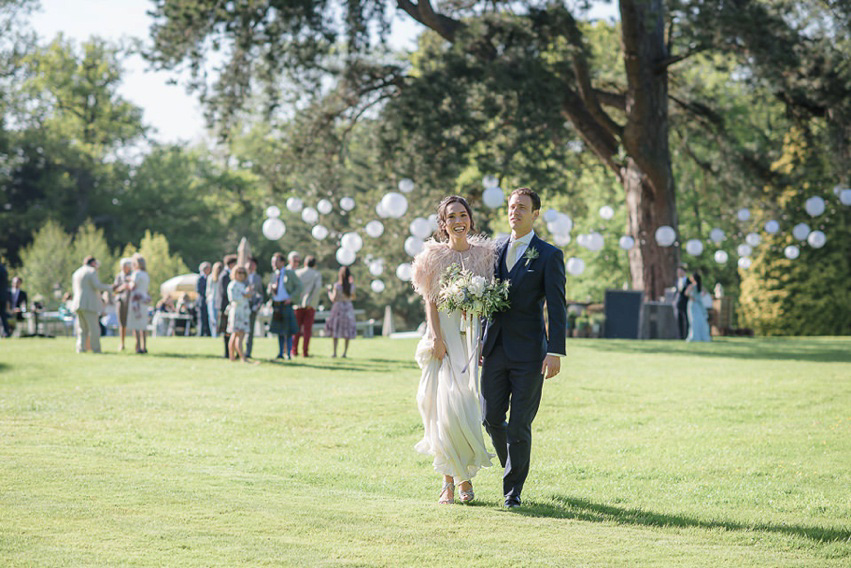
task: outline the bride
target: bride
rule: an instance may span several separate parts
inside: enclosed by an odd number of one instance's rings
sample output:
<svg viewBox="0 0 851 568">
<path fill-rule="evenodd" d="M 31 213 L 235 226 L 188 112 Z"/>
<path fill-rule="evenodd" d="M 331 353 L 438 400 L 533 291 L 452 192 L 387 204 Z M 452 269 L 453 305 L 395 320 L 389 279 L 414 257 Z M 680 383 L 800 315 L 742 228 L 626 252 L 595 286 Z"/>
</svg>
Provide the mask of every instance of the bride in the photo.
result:
<svg viewBox="0 0 851 568">
<path fill-rule="evenodd" d="M 439 504 L 454 503 L 455 485 L 457 482 L 462 504 L 473 501 L 474 495 L 471 480 L 481 467 L 490 467 L 492 456 L 485 448 L 481 426 L 482 422 L 478 390 L 478 346 L 481 329 L 479 323 L 457 311 L 449 313 L 438 311 L 437 302 L 441 276 L 448 266 L 455 264 L 489 280 L 493 277 L 495 250 L 490 239 L 469 235 L 475 228 L 469 203 L 461 196 L 448 196 L 438 206 L 438 240 L 429 240 L 414 260 L 412 279 L 415 291 L 424 298 L 428 330 L 416 350 L 416 358 L 422 372 L 417 399 L 425 430 L 424 438 L 414 447 L 421 453 L 434 456 L 433 464 L 436 471 L 443 475 L 444 481 L 439 497 Z"/>
</svg>

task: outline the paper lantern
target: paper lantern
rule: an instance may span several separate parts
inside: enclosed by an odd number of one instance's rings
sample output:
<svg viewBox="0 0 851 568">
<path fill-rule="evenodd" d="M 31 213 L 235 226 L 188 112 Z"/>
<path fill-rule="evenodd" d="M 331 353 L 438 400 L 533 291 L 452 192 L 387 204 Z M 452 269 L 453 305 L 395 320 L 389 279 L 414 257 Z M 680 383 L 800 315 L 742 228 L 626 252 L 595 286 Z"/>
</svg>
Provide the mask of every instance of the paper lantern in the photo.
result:
<svg viewBox="0 0 851 568">
<path fill-rule="evenodd" d="M 373 260 L 375 261 L 370 262 L 368 267 L 369 271 L 373 276 L 377 276 L 381 275 L 384 271 L 384 265 L 383 261 L 377 260 Z"/>
<path fill-rule="evenodd" d="M 842 204 L 847 206 L 851 206 L 851 189 L 846 188 L 841 190 L 839 194 L 839 199 Z"/>
<path fill-rule="evenodd" d="M 406 193 L 411 193 L 415 189 L 415 185 L 414 181 L 408 178 L 404 178 L 398 182 L 398 188 L 401 192 Z"/>
<path fill-rule="evenodd" d="M 743 257 L 749 257 L 752 252 L 752 250 L 750 246 L 746 244 L 740 244 L 737 248 L 737 252 L 738 256 Z"/>
<path fill-rule="evenodd" d="M 339 203 L 341 208 L 345 211 L 351 211 L 355 206 L 355 200 L 351 197 L 346 196 L 340 199 Z"/>
<path fill-rule="evenodd" d="M 792 233 L 795 239 L 800 240 L 805 240 L 810 232 L 810 227 L 805 223 L 800 223 L 794 226 Z"/>
<path fill-rule="evenodd" d="M 409 263 L 402 263 L 397 266 L 396 273 L 397 278 L 401 280 L 406 282 L 411 280 L 412 274 L 412 265 Z"/>
<path fill-rule="evenodd" d="M 372 220 L 366 224 L 365 229 L 367 235 L 373 238 L 378 238 L 383 234 L 384 230 L 384 224 L 377 220 Z"/>
<path fill-rule="evenodd" d="M 378 293 L 382 293 L 385 289 L 385 285 L 383 281 L 378 279 L 376 279 L 372 281 L 370 285 L 373 292 Z"/>
<path fill-rule="evenodd" d="M 775 234 L 779 231 L 780 227 L 779 223 L 775 220 L 770 220 L 766 222 L 764 227 L 766 232 L 770 234 Z"/>
<path fill-rule="evenodd" d="M 721 243 L 725 239 L 725 235 L 722 229 L 715 227 L 710 232 L 710 239 L 715 243 Z"/>
<path fill-rule="evenodd" d="M 399 218 L 403 216 L 407 210 L 408 206 L 407 198 L 402 194 L 394 192 L 389 192 L 383 197 L 381 201 L 383 208 L 390 217 L 395 218 Z"/>
<path fill-rule="evenodd" d="M 553 237 L 553 241 L 556 246 L 563 247 L 570 243 L 572 237 L 568 234 L 554 234 Z"/>
<path fill-rule="evenodd" d="M 655 233 L 655 239 L 658 244 L 663 247 L 669 247 L 676 241 L 676 232 L 672 227 L 665 225 L 658 227 Z"/>
<path fill-rule="evenodd" d="M 500 207 L 504 201 L 504 194 L 502 189 L 498 187 L 490 187 L 484 190 L 482 197 L 483 203 L 489 208 L 494 209 Z"/>
<path fill-rule="evenodd" d="M 273 205 L 268 207 L 267 208 L 265 213 L 267 218 L 274 218 L 279 217 L 281 213 L 280 209 L 277 206 Z"/>
<path fill-rule="evenodd" d="M 344 266 L 348 266 L 354 263 L 356 257 L 356 253 L 349 249 L 343 247 L 339 247 L 336 252 L 336 258 L 339 264 Z"/>
<path fill-rule="evenodd" d="M 410 256 L 414 257 L 422 251 L 424 247 L 424 243 L 422 239 L 414 236 L 410 236 L 405 240 L 404 245 L 404 249 Z"/>
<path fill-rule="evenodd" d="M 283 237 L 286 231 L 285 223 L 276 217 L 270 217 L 263 222 L 262 229 L 262 233 L 268 240 L 276 241 Z"/>
<path fill-rule="evenodd" d="M 431 225 L 427 219 L 422 217 L 416 217 L 411 223 L 409 227 L 411 234 L 420 239 L 425 239 L 432 233 L 431 229 Z"/>
<path fill-rule="evenodd" d="M 737 216 L 738 220 L 744 222 L 749 220 L 751 216 L 749 209 L 745 208 L 742 208 L 737 211 Z"/>
<path fill-rule="evenodd" d="M 302 200 L 296 197 L 289 197 L 286 202 L 286 207 L 290 212 L 297 213 L 301 212 L 303 208 L 303 204 Z"/>
<path fill-rule="evenodd" d="M 312 228 L 311 233 L 314 238 L 318 240 L 324 240 L 328 236 L 329 232 L 327 228 L 321 225 L 317 225 Z"/>
<path fill-rule="evenodd" d="M 597 252 L 601 250 L 604 246 L 604 238 L 600 233 L 596 232 L 592 232 L 589 236 L 587 243 L 587 248 L 592 251 Z"/>
<path fill-rule="evenodd" d="M 568 273 L 574 276 L 580 275 L 584 272 L 585 268 L 585 262 L 580 258 L 576 257 L 572 257 L 567 260 L 566 266 Z"/>
<path fill-rule="evenodd" d="M 428 220 L 430 225 L 430 229 L 431 233 L 437 232 L 438 228 L 438 218 L 437 214 L 432 214 L 428 216 Z"/>
<path fill-rule="evenodd" d="M 383 201 L 379 201 L 376 205 L 375 210 L 376 214 L 381 218 L 386 218 L 391 217 L 389 213 L 385 208 Z"/>
<path fill-rule="evenodd" d="M 823 198 L 819 196 L 814 196 L 807 199 L 805 203 L 805 209 L 810 216 L 815 217 L 821 215 L 825 210 L 825 202 Z"/>
<path fill-rule="evenodd" d="M 552 208 L 548 208 L 542 216 L 545 223 L 549 223 L 554 222 L 558 215 L 558 211 Z"/>
<path fill-rule="evenodd" d="M 800 249 L 795 245 L 790 245 L 784 248 L 784 254 L 788 259 L 793 260 L 797 258 L 800 254 Z"/>
<path fill-rule="evenodd" d="M 756 233 L 751 232 L 746 235 L 745 240 L 748 245 L 752 247 L 755 247 L 759 245 L 761 241 L 761 237 Z"/>
<path fill-rule="evenodd" d="M 607 220 L 612 219 L 614 215 L 614 211 L 612 207 L 608 205 L 603 205 L 599 210 L 599 214 L 602 219 Z"/>
<path fill-rule="evenodd" d="M 825 245 L 826 241 L 826 236 L 822 231 L 816 230 L 808 234 L 807 241 L 810 246 L 816 249 L 821 248 Z"/>
<path fill-rule="evenodd" d="M 632 249 L 635 244 L 635 241 L 633 237 L 627 235 L 623 235 L 619 240 L 619 244 L 620 248 L 624 250 L 628 250 Z"/>
<path fill-rule="evenodd" d="M 559 234 L 564 235 L 569 233 L 573 227 L 573 221 L 567 214 L 556 212 L 555 217 L 553 220 L 547 223 L 547 229 L 553 234 Z"/>
<path fill-rule="evenodd" d="M 327 215 L 332 211 L 333 207 L 332 203 L 326 199 L 321 199 L 318 203 L 316 208 L 320 214 Z"/>
<path fill-rule="evenodd" d="M 687 253 L 693 256 L 698 256 L 702 253 L 704 249 L 704 245 L 700 240 L 696 239 L 689 239 L 686 243 L 685 249 Z"/>
<path fill-rule="evenodd" d="M 496 187 L 499 185 L 499 181 L 497 177 L 489 174 L 485 176 L 482 181 L 482 184 L 485 189 Z"/>
<path fill-rule="evenodd" d="M 728 260 L 728 255 L 726 251 L 721 250 L 717 250 L 714 254 L 714 260 L 719 264 L 725 264 Z"/>
<path fill-rule="evenodd" d="M 747 257 L 743 257 L 738 259 L 738 264 L 739 268 L 744 269 L 746 270 L 750 268 L 752 263 L 751 259 Z"/>
<path fill-rule="evenodd" d="M 313 224 L 317 222 L 318 218 L 318 214 L 317 210 L 311 207 L 306 207 L 302 210 L 301 214 L 303 221 L 309 224 Z"/>
<path fill-rule="evenodd" d="M 341 238 L 341 244 L 342 248 L 348 249 L 355 253 L 361 250 L 363 245 L 363 241 L 359 234 L 352 232 L 348 232 L 343 234 Z"/>
</svg>

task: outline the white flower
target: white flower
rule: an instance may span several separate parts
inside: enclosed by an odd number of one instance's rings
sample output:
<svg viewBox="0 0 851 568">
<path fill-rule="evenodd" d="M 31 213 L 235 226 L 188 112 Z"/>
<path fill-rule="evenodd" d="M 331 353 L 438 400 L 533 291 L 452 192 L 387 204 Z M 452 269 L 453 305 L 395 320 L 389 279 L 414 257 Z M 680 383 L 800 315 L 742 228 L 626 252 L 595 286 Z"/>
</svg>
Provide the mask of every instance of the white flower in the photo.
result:
<svg viewBox="0 0 851 568">
<path fill-rule="evenodd" d="M 476 275 L 472 279 L 470 288 L 473 295 L 477 297 L 481 297 L 484 293 L 487 285 L 487 281 L 484 277 Z"/>
</svg>

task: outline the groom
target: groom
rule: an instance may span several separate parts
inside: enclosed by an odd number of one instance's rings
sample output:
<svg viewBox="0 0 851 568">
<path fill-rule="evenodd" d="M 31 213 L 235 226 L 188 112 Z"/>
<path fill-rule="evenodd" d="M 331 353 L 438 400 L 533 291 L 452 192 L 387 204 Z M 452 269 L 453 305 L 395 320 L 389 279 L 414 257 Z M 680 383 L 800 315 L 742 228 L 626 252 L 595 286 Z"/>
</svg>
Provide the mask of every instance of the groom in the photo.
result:
<svg viewBox="0 0 851 568">
<path fill-rule="evenodd" d="M 496 313 L 485 325 L 483 347 L 482 386 L 484 425 L 491 438 L 504 470 L 503 487 L 506 508 L 520 507 L 520 495 L 529 470 L 531 447 L 531 425 L 540 404 L 543 382 L 560 372 L 560 359 L 565 353 L 566 304 L 565 295 L 565 268 L 561 250 L 538 238 L 532 228 L 540 213 L 540 197 L 530 188 L 519 188 L 512 192 L 508 203 L 509 221 L 512 231 L 510 238 L 498 244 L 495 273 L 498 278 L 510 281 L 510 307 L 505 311 Z M 544 303 L 546 299 L 548 327 L 544 318 Z M 506 415 L 510 407 L 510 420 L 506 423 Z"/>
</svg>

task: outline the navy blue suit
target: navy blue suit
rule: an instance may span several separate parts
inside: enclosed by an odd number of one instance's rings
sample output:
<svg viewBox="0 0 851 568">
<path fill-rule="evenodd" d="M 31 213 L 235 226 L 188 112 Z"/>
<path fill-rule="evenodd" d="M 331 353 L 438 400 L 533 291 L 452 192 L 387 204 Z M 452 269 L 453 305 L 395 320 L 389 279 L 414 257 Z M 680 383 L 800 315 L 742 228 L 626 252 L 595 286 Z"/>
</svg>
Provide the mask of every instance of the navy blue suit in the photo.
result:
<svg viewBox="0 0 851 568">
<path fill-rule="evenodd" d="M 196 307 L 198 315 L 198 328 L 199 326 L 201 336 L 211 336 L 211 331 L 209 323 L 209 317 L 206 296 L 207 281 L 208 281 L 207 275 L 201 272 L 196 286 L 196 290 L 198 294 L 198 300 L 196 303 Z"/>
<path fill-rule="evenodd" d="M 565 293 L 565 267 L 561 250 L 534 236 L 525 253 L 508 272 L 505 259 L 509 239 L 498 243 L 495 270 L 496 277 L 511 282 L 509 297 L 510 307 L 505 311 L 494 314 L 493 319 L 485 324 L 483 344 L 482 391 L 482 411 L 484 422 L 504 469 L 503 485 L 505 498 L 519 497 L 528 474 L 531 449 L 531 425 L 540 404 L 543 382 L 542 366 L 547 353 L 565 355 L 566 304 Z M 539 256 L 534 259 L 528 259 L 529 249 L 535 249 Z M 548 334 L 544 316 L 544 300 L 547 306 Z M 510 406 L 510 421 L 505 421 Z"/>
</svg>

